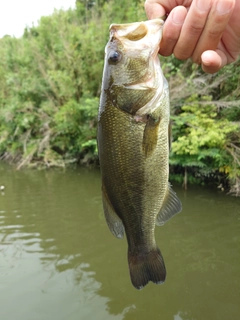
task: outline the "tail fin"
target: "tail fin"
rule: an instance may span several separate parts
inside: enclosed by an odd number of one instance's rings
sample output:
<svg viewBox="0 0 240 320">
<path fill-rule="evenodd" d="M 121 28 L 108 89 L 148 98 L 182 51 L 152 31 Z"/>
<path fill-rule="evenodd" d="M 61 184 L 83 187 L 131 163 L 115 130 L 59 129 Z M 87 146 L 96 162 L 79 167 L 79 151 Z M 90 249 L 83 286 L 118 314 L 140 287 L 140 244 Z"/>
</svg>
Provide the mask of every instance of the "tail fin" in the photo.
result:
<svg viewBox="0 0 240 320">
<path fill-rule="evenodd" d="M 166 277 L 166 271 L 163 258 L 159 249 L 160 248 L 156 248 L 156 249 L 149 252 L 145 254 L 141 253 L 135 254 L 128 252 L 128 258 L 130 274 L 132 283 L 135 288 L 140 290 L 150 281 L 157 284 L 160 284 L 164 282 Z"/>
</svg>

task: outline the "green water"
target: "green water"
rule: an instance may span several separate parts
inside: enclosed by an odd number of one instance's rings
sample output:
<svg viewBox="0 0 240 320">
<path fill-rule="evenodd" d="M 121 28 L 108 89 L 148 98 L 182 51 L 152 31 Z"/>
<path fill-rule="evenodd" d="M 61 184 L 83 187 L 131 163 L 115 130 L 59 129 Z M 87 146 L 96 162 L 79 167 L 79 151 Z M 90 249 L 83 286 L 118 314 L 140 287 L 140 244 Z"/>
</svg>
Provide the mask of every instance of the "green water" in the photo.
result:
<svg viewBox="0 0 240 320">
<path fill-rule="evenodd" d="M 0 164 L 0 184 L 5 186 L 4 192 L 0 192 L 0 320 L 80 320 L 85 319 L 110 320 L 147 320 L 157 319 L 166 320 L 240 320 L 240 198 L 235 198 L 214 190 L 203 188 L 192 188 L 186 192 L 179 188 L 174 187 L 183 203 L 183 211 L 164 226 L 156 228 L 156 238 L 164 257 L 167 270 L 167 281 L 162 285 L 148 284 L 143 290 L 138 291 L 132 287 L 128 273 L 126 240 L 119 240 L 113 237 L 108 229 L 103 216 L 100 191 L 100 173 L 96 170 L 86 170 L 80 169 L 64 171 L 59 170 L 43 171 L 33 171 L 29 170 L 15 171 L 12 167 Z"/>
</svg>

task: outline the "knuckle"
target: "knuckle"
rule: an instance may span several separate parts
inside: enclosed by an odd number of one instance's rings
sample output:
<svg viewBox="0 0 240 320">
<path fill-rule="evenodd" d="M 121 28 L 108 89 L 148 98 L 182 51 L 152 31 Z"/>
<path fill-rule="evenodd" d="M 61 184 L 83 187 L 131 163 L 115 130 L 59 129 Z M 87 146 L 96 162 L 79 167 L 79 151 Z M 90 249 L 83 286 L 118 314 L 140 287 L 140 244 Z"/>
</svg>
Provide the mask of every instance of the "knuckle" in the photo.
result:
<svg viewBox="0 0 240 320">
<path fill-rule="evenodd" d="M 201 25 L 197 26 L 199 25 L 192 25 L 189 27 L 189 31 L 192 35 L 196 36 L 194 35 L 199 35 L 201 34 L 203 30 L 203 26 Z"/>
<path fill-rule="evenodd" d="M 212 29 L 208 30 L 208 38 L 212 39 L 212 37 L 215 41 L 216 39 L 218 40 L 222 33 L 222 30 L 221 30 Z"/>
<path fill-rule="evenodd" d="M 180 50 L 174 49 L 173 54 L 174 52 L 175 57 L 180 60 L 185 60 L 191 57 L 191 52 L 190 52 L 186 50 L 182 51 L 184 50 Z"/>
</svg>

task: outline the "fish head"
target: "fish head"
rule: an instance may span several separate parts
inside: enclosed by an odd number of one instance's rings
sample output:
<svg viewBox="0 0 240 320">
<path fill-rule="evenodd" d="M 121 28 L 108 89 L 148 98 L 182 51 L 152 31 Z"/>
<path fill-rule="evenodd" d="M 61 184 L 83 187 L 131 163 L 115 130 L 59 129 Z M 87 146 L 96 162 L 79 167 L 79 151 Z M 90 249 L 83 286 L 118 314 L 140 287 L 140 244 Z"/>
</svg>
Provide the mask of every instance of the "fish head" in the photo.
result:
<svg viewBox="0 0 240 320">
<path fill-rule="evenodd" d="M 102 88 L 106 94 L 110 102 L 117 107 L 131 114 L 136 114 L 137 110 L 140 108 L 156 94 L 156 91 L 160 92 L 163 87 L 163 78 L 161 75 L 158 53 L 162 36 L 163 20 L 159 19 L 152 20 L 127 24 L 112 24 L 110 27 L 110 38 L 105 49 L 105 55 L 104 72 Z M 141 99 L 144 95 L 145 99 Z"/>
</svg>

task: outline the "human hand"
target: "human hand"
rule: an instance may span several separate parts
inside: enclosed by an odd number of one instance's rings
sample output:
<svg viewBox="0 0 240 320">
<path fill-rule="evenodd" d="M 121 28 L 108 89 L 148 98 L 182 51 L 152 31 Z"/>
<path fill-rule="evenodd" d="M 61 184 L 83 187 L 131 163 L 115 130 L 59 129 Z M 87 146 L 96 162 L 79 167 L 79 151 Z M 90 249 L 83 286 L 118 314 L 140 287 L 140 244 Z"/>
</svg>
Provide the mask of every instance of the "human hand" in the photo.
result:
<svg viewBox="0 0 240 320">
<path fill-rule="evenodd" d="M 159 18 L 167 14 L 169 14 L 164 25 L 163 36 L 159 53 L 164 56 L 168 56 L 173 53 L 177 59 L 184 60 L 190 58 L 195 62 L 202 65 L 202 69 L 208 73 L 214 73 L 220 70 L 224 66 L 236 60 L 240 52 L 240 0 L 146 0 L 145 5 L 146 12 L 149 19 Z"/>
</svg>

